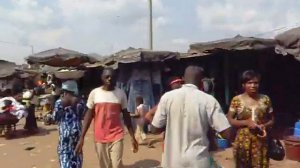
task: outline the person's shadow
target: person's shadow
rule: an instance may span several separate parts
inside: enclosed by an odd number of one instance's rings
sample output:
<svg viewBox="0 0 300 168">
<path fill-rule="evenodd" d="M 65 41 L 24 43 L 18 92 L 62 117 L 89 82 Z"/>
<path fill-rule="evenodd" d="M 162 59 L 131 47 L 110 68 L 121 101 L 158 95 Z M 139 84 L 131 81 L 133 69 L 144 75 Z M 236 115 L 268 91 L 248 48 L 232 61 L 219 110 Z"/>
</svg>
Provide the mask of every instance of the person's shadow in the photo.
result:
<svg viewBox="0 0 300 168">
<path fill-rule="evenodd" d="M 160 162 L 156 160 L 145 159 L 147 160 L 143 160 L 135 162 L 133 165 L 124 165 L 124 167 L 122 168 L 153 168 L 158 167 L 160 166 Z"/>
<path fill-rule="evenodd" d="M 55 128 L 47 128 L 39 127 L 36 131 L 32 132 L 28 131 L 24 129 L 16 129 L 16 130 L 12 132 L 12 134 L 6 137 L 4 135 L 4 138 L 8 140 L 13 139 L 20 139 L 32 136 L 45 136 L 49 134 L 53 131 L 57 131 L 57 129 Z"/>
</svg>

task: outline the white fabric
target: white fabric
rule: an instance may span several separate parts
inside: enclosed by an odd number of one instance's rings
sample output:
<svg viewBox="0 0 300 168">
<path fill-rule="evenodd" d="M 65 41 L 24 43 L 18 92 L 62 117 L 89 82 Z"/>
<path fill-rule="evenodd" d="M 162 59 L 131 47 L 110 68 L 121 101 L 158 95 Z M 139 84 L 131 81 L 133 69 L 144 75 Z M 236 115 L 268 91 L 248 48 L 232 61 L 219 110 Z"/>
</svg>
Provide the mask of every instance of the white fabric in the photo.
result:
<svg viewBox="0 0 300 168">
<path fill-rule="evenodd" d="M 12 97 L 5 97 L 1 99 L 0 100 L 0 108 L 3 109 L 1 108 L 5 106 L 4 101 L 4 100 L 8 100 L 12 101 L 12 106 L 14 106 L 14 110 L 10 111 L 11 114 L 15 116 L 19 119 L 23 118 L 24 117 L 26 118 L 28 116 L 28 112 L 26 111 L 26 107 L 18 102 Z"/>
<path fill-rule="evenodd" d="M 139 125 L 139 123 L 136 127 L 135 132 L 135 137 L 139 144 L 140 142 L 140 144 L 143 143 L 144 143 L 145 139 L 146 141 L 147 136 L 143 129 L 143 125 Z"/>
<path fill-rule="evenodd" d="M 153 120 L 152 125 L 158 128 L 162 128 L 166 125 L 166 130 L 165 143 L 163 167 L 166 168 L 182 168 L 186 167 L 193 168 L 209 168 L 209 154 L 208 150 L 209 142 L 207 138 L 207 132 L 210 126 L 219 132 L 231 127 L 219 104 L 215 98 L 199 90 L 195 85 L 185 84 L 182 88 L 171 91 L 162 96 Z"/>
<path fill-rule="evenodd" d="M 141 116 L 135 120 L 137 120 L 137 124 L 140 125 L 144 125 L 145 121 L 145 119 L 144 119 L 146 114 L 149 110 L 149 106 L 142 104 L 141 104 L 137 107 L 136 111 L 137 109 L 137 113 Z"/>
<path fill-rule="evenodd" d="M 28 112 L 24 109 L 17 109 L 19 110 L 11 111 L 11 114 L 17 117 L 18 120 L 19 118 L 19 120 L 24 117 L 25 118 L 27 118 L 28 114 Z"/>
<path fill-rule="evenodd" d="M 145 116 L 146 114 L 149 110 L 149 106 L 142 104 L 141 104 L 137 106 L 136 110 L 136 114 L 140 115 L 138 116 L 140 117 L 135 119 L 136 123 L 135 135 L 136 139 L 139 143 L 144 143 L 144 141 L 145 141 L 147 137 L 145 131 L 144 133 Z"/>
<path fill-rule="evenodd" d="M 50 85 L 54 82 L 52 81 L 53 79 L 53 75 L 52 74 L 48 74 L 47 79 L 47 84 Z"/>
<path fill-rule="evenodd" d="M 33 91 L 28 90 L 24 92 L 22 96 L 24 100 L 25 99 L 30 99 L 33 95 Z"/>
<path fill-rule="evenodd" d="M 127 99 L 126 95 L 124 91 L 118 88 L 116 88 L 112 91 L 109 91 L 103 90 L 102 86 L 91 91 L 90 95 L 89 95 L 87 103 L 87 107 L 90 109 L 93 109 L 95 104 L 100 103 L 112 103 L 121 104 L 122 109 L 126 109 L 127 107 Z"/>
</svg>

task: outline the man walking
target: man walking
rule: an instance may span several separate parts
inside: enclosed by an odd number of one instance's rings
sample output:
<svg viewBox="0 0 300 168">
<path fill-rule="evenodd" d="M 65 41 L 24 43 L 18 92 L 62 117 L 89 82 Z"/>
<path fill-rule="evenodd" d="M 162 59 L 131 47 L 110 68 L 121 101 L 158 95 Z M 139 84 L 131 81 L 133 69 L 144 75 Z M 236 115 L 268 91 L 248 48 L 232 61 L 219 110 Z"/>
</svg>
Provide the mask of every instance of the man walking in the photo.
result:
<svg viewBox="0 0 300 168">
<path fill-rule="evenodd" d="M 153 120 L 152 123 L 152 133 L 160 133 L 164 127 L 166 128 L 164 158 L 162 165 L 165 168 L 181 168 L 185 167 L 192 168 L 210 168 L 208 146 L 209 148 L 209 142 L 207 136 L 207 132 L 210 126 L 227 139 L 229 139 L 230 127 L 229 123 L 219 104 L 215 98 L 201 91 L 197 87 L 201 81 L 202 77 L 203 69 L 197 66 L 190 66 L 185 70 L 184 79 L 185 83 L 181 88 L 168 92 L 162 96 Z"/>
<path fill-rule="evenodd" d="M 114 70 L 110 68 L 104 69 L 101 78 L 104 85 L 91 91 L 87 103 L 88 110 L 85 116 L 83 124 L 83 130 L 78 144 L 76 148 L 76 152 L 81 153 L 84 142 L 84 138 L 92 120 L 94 119 L 94 134 L 95 139 L 96 151 L 98 156 L 100 168 L 118 168 L 122 167 L 123 144 L 124 132 L 121 121 L 121 112 L 123 115 L 125 125 L 126 124 L 129 133 L 131 137 L 133 152 L 138 152 L 138 144 L 134 136 L 134 133 L 132 128 L 130 116 L 126 109 L 127 107 L 127 99 L 125 93 L 121 90 L 115 87 L 116 80 L 116 76 Z"/>
</svg>

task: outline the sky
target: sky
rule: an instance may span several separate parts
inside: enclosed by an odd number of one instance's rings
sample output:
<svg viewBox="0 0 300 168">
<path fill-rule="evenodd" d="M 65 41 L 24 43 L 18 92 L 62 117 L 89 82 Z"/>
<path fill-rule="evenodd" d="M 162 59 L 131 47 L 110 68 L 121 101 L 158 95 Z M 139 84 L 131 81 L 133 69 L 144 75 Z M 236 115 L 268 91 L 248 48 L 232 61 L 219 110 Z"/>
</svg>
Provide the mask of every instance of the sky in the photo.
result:
<svg viewBox="0 0 300 168">
<path fill-rule="evenodd" d="M 75 50 L 86 54 L 95 53 L 102 55 L 108 55 L 129 47 L 140 48 L 149 48 L 149 15 L 148 0 L 0 0 L 0 59 L 11 61 L 15 62 L 19 64 L 24 62 L 24 58 L 32 53 L 31 47 L 32 45 L 35 53 L 45 50 L 60 47 Z M 272 38 L 277 34 L 294 27 L 300 26 L 300 0 L 253 0 L 249 1 L 243 0 L 153 0 L 153 26 L 154 50 L 169 50 L 173 51 L 186 52 L 192 43 L 210 41 L 233 37 L 239 34 L 245 36 L 253 36 L 267 38 Z"/>
</svg>

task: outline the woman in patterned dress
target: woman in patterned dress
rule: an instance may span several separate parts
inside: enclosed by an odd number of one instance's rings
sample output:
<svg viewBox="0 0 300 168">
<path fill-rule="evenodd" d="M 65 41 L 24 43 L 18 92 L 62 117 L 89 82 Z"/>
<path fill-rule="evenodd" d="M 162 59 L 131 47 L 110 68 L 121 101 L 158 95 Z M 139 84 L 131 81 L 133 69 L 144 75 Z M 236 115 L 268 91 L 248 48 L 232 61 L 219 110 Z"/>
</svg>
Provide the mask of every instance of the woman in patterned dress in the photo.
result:
<svg viewBox="0 0 300 168">
<path fill-rule="evenodd" d="M 265 168 L 269 167 L 268 146 L 267 140 L 268 136 L 267 132 L 269 128 L 273 125 L 274 121 L 273 111 L 270 99 L 269 97 L 258 92 L 259 89 L 260 75 L 252 70 L 248 70 L 243 73 L 242 78 L 242 86 L 244 90 L 244 93 L 234 97 L 231 102 L 228 114 L 228 119 L 232 126 L 237 127 L 237 132 L 233 146 L 233 150 L 235 162 L 237 168 Z"/>
</svg>

